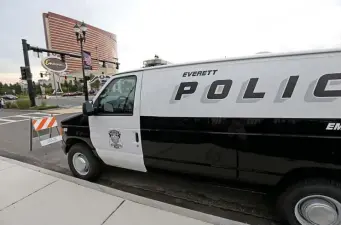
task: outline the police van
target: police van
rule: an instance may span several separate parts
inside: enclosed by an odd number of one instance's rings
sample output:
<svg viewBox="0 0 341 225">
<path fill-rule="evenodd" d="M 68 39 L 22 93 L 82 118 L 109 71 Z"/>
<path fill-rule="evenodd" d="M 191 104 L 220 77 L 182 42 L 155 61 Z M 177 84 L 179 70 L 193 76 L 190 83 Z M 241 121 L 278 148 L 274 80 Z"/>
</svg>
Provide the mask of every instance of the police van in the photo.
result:
<svg viewBox="0 0 341 225">
<path fill-rule="evenodd" d="M 88 180 L 96 179 L 100 174 L 102 164 L 145 172 L 152 168 L 217 178 L 234 180 L 256 184 L 264 184 L 273 186 L 278 190 L 277 207 L 280 217 L 292 225 L 328 225 L 341 224 L 341 53 L 341 49 L 320 50 L 275 54 L 261 54 L 252 56 L 200 62 L 150 67 L 121 73 L 111 77 L 101 89 L 91 102 L 84 102 L 83 113 L 62 121 L 63 135 L 63 149 L 67 156 L 71 171 L 77 177 Z"/>
</svg>

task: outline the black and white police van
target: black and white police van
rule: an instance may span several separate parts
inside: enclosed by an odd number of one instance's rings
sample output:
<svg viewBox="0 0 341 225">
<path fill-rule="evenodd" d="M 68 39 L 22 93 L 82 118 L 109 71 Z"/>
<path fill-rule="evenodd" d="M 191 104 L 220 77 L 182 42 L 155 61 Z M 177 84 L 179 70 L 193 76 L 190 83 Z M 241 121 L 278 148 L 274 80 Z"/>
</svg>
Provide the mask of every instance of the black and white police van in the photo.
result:
<svg viewBox="0 0 341 225">
<path fill-rule="evenodd" d="M 63 148 L 67 156 L 71 171 L 77 177 L 88 180 L 93 180 L 99 176 L 102 164 L 145 172 L 152 168 L 156 168 L 224 179 L 231 179 L 249 183 L 270 185 L 279 190 L 277 206 L 280 217 L 292 225 L 336 225 L 341 223 L 341 49 L 273 54 L 262 54 L 253 56 L 192 63 L 152 67 L 121 73 L 112 77 L 102 88 L 91 102 L 83 103 L 83 114 L 74 116 L 62 121 L 63 135 Z"/>
</svg>

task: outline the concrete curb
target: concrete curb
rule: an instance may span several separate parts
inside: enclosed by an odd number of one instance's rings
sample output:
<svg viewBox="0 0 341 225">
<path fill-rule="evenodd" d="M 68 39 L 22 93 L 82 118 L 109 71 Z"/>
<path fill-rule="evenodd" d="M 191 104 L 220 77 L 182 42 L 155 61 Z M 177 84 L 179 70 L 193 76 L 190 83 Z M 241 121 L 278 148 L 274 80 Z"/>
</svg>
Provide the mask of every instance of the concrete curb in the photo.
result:
<svg viewBox="0 0 341 225">
<path fill-rule="evenodd" d="M 51 110 L 56 111 L 57 109 L 61 110 L 65 108 L 54 108 L 52 109 L 46 109 L 42 110 L 34 109 L 4 109 L 4 112 L 38 112 L 53 111 Z"/>
<path fill-rule="evenodd" d="M 52 109 L 44 110 L 45 112 L 54 113 L 67 114 L 78 113 L 82 113 L 82 106 L 76 106 L 74 107 L 66 108 Z"/>
<path fill-rule="evenodd" d="M 191 210 L 184 208 L 161 202 L 135 195 L 94 183 L 93 183 L 73 177 L 42 168 L 32 165 L 15 160 L 3 157 L 0 156 L 0 160 L 2 160 L 14 164 L 36 171 L 64 180 L 89 188 L 108 194 L 115 196 L 137 203 L 159 209 L 177 214 L 209 223 L 217 225 L 248 225 L 248 224 L 235 221 L 203 213 Z"/>
<path fill-rule="evenodd" d="M 24 110 L 18 109 L 4 109 L 4 112 L 33 112 L 42 111 L 44 110 L 39 110 L 25 109 Z"/>
</svg>

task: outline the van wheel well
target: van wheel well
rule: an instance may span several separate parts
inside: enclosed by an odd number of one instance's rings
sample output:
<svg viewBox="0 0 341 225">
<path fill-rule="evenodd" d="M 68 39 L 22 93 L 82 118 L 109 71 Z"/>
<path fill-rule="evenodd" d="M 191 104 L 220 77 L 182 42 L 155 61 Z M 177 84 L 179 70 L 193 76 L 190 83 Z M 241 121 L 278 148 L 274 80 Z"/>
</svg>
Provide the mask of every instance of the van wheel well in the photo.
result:
<svg viewBox="0 0 341 225">
<path fill-rule="evenodd" d="M 275 191 L 276 189 L 276 195 L 282 192 L 288 187 L 296 183 L 297 183 L 303 179 L 316 178 L 321 178 L 339 181 L 341 181 L 341 170 L 334 169 L 316 168 L 301 168 L 297 169 L 294 169 L 289 172 L 286 174 L 284 176 L 276 185 Z"/>
<path fill-rule="evenodd" d="M 89 145 L 84 141 L 80 139 L 74 138 L 72 139 L 68 139 L 66 143 L 66 147 L 65 152 L 67 154 L 72 146 L 78 143 L 82 143 L 86 145 Z"/>
</svg>

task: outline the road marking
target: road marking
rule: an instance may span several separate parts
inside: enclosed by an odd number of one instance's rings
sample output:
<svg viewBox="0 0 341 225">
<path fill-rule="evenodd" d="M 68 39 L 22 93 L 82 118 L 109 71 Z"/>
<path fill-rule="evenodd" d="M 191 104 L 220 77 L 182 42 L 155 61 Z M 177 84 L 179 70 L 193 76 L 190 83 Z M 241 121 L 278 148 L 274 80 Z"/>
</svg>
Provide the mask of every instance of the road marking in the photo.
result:
<svg viewBox="0 0 341 225">
<path fill-rule="evenodd" d="M 22 116 L 33 115 L 31 114 L 38 115 L 48 116 L 52 115 L 48 113 L 36 112 L 31 112 L 33 113 L 21 114 Z"/>
<path fill-rule="evenodd" d="M 20 117 L 27 118 L 27 119 L 31 118 L 31 116 L 17 115 L 13 116 L 10 117 Z"/>
<path fill-rule="evenodd" d="M 8 116 L 4 117 L 0 117 L 0 126 L 2 125 L 19 122 L 27 121 L 31 119 L 38 119 L 44 117 L 51 116 L 51 113 L 33 112 L 31 113 L 29 113 L 17 115 Z M 62 114 L 52 114 L 52 116 L 60 115 Z M 18 119 L 10 119 L 12 118 L 20 118 Z"/>
<path fill-rule="evenodd" d="M 0 121 L 11 122 L 15 122 L 17 120 L 12 120 L 0 118 Z"/>
<path fill-rule="evenodd" d="M 4 122 L 6 123 L 1 123 L 0 126 L 3 125 L 12 123 L 14 122 Z"/>
</svg>

